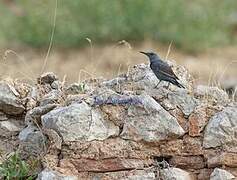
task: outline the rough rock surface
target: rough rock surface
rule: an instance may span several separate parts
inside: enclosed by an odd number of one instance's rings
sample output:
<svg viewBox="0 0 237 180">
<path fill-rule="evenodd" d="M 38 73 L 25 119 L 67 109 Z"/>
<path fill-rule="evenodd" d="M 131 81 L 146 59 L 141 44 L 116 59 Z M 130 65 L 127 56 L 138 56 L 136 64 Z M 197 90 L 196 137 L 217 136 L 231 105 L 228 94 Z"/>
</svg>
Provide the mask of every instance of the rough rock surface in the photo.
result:
<svg viewBox="0 0 237 180">
<path fill-rule="evenodd" d="M 198 98 L 202 98 L 210 102 L 215 103 L 225 104 L 229 102 L 228 94 L 223 90 L 222 90 L 217 87 L 211 87 L 202 85 L 198 85 L 194 92 L 195 96 L 200 97 Z"/>
<path fill-rule="evenodd" d="M 24 157 L 26 159 L 30 157 L 37 157 L 45 153 L 46 149 L 47 140 L 43 133 L 35 127 L 26 127 L 28 128 L 24 129 L 23 130 L 19 135 L 20 142 L 19 146 L 19 150 L 23 158 Z"/>
<path fill-rule="evenodd" d="M 168 113 L 164 108 L 151 97 L 144 95 L 140 95 L 142 96 L 138 96 L 139 101 L 141 101 L 141 106 L 135 107 L 137 106 L 130 106 L 128 109 L 128 114 L 125 120 L 122 133 L 121 134 L 122 138 L 136 141 L 157 142 L 162 140 L 166 140 L 170 138 L 178 137 L 183 135 L 184 131 L 175 118 Z"/>
<path fill-rule="evenodd" d="M 228 175 L 231 179 L 227 172 L 231 173 L 233 177 L 237 177 L 237 130 L 237 103 L 229 100 L 225 92 L 215 87 L 199 86 L 195 89 L 192 84 L 193 80 L 185 68 L 169 62 L 182 83 L 187 89 L 180 89 L 172 85 L 167 89 L 167 82 L 162 82 L 158 88 L 154 88 L 158 81 L 148 65 L 143 64 L 134 66 L 125 74 L 120 75 L 112 80 L 98 79 L 90 79 L 78 84 L 67 85 L 59 80 L 57 76 L 52 73 L 46 73 L 38 78 L 38 84 L 31 86 L 19 82 L 15 83 L 5 82 L 0 82 L 0 138 L 0 152 L 7 153 L 18 150 L 22 158 L 41 157 L 42 169 L 38 176 L 38 180 L 57 179 L 110 179 L 127 179 L 131 180 L 142 179 L 178 179 L 207 180 Z"/>
<path fill-rule="evenodd" d="M 205 148 L 221 147 L 225 149 L 226 151 L 235 152 L 237 153 L 237 136 L 236 138 L 237 132 L 237 113 L 236 106 L 232 106 L 234 107 L 225 107 L 222 111 L 215 114 L 210 120 L 205 130 L 204 135 L 204 139 L 203 144 Z"/>
<path fill-rule="evenodd" d="M 100 111 L 92 108 L 84 102 L 77 104 L 73 104 L 66 107 L 61 107 L 53 110 L 46 114 L 42 116 L 42 123 L 43 127 L 50 129 L 51 128 L 58 132 L 62 136 L 64 141 L 86 141 L 99 140 L 103 140 L 109 137 L 119 135 L 119 128 L 110 121 L 104 120 L 102 116 Z"/>
<path fill-rule="evenodd" d="M 210 180 L 234 180 L 235 178 L 232 174 L 225 170 L 217 168 L 215 168 L 210 177 Z"/>
<path fill-rule="evenodd" d="M 77 177 L 69 176 L 65 176 L 55 171 L 51 171 L 51 170 L 46 169 L 42 171 L 38 176 L 37 180 L 75 180 L 79 179 Z"/>
<path fill-rule="evenodd" d="M 14 115 L 18 115 L 23 113 L 25 109 L 21 100 L 16 96 L 19 95 L 15 88 L 9 83 L 2 81 L 0 83 L 0 110 L 7 114 Z"/>
<path fill-rule="evenodd" d="M 166 168 L 168 169 L 164 169 L 160 170 L 160 177 L 161 179 L 170 180 L 174 180 L 172 179 L 179 180 L 192 180 L 192 176 L 187 172 L 181 169 L 177 168 Z"/>
</svg>

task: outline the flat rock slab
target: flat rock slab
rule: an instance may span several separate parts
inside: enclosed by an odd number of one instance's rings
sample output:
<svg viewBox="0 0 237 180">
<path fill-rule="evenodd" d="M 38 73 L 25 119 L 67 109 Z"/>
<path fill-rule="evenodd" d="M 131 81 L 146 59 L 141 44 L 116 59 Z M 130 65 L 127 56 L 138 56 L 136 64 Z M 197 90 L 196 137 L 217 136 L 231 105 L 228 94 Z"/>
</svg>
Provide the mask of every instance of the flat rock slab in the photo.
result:
<svg viewBox="0 0 237 180">
<path fill-rule="evenodd" d="M 235 179 L 234 175 L 233 175 L 227 171 L 219 168 L 215 168 L 210 177 L 210 180 L 233 180 Z"/>
<path fill-rule="evenodd" d="M 154 99 L 147 95 L 138 96 L 141 102 L 141 105 L 130 106 L 128 110 L 128 115 L 125 120 L 123 130 L 120 136 L 124 139 L 127 139 L 137 141 L 156 142 L 173 138 L 176 138 L 183 135 L 185 133 L 181 126 L 178 123 L 176 119 L 172 116 L 158 103 Z"/>
<path fill-rule="evenodd" d="M 92 108 L 84 102 L 80 103 L 76 103 L 65 107 L 60 107 L 51 111 L 43 116 L 42 117 L 42 123 L 43 127 L 50 129 L 51 128 L 58 132 L 62 137 L 64 141 L 83 141 L 102 140 L 106 139 L 112 136 L 117 136 L 119 133 L 119 127 L 114 125 L 113 122 L 103 119 L 102 115 L 98 109 Z"/>
<path fill-rule="evenodd" d="M 78 180 L 78 178 L 74 176 L 67 176 L 63 175 L 58 172 L 47 169 L 46 169 L 42 171 L 38 176 L 36 180 Z"/>
<path fill-rule="evenodd" d="M 157 178 L 155 173 L 150 169 L 146 169 L 144 170 L 140 170 L 122 171 L 115 172 L 101 173 L 92 173 L 87 176 L 82 177 L 79 179 L 90 179 L 97 180 L 95 179 L 102 180 L 116 180 L 120 179 L 125 180 L 156 180 Z"/>
<path fill-rule="evenodd" d="M 216 113 L 210 120 L 205 130 L 203 144 L 205 148 L 223 147 L 225 149 L 230 152 L 237 152 L 237 136 L 236 138 L 237 130 L 237 106 L 232 106 L 234 107 L 227 107 L 223 109 L 223 111 Z"/>
<path fill-rule="evenodd" d="M 192 176 L 186 171 L 183 170 L 178 168 L 169 168 L 165 169 L 161 169 L 160 172 L 161 179 L 168 180 L 193 180 Z"/>
<path fill-rule="evenodd" d="M 1 110 L 5 113 L 11 115 L 16 115 L 21 114 L 23 113 L 25 109 L 23 105 L 20 101 L 20 99 L 16 96 L 17 94 L 17 92 L 14 87 L 7 83 L 8 82 L 0 81 L 0 110 Z"/>
</svg>

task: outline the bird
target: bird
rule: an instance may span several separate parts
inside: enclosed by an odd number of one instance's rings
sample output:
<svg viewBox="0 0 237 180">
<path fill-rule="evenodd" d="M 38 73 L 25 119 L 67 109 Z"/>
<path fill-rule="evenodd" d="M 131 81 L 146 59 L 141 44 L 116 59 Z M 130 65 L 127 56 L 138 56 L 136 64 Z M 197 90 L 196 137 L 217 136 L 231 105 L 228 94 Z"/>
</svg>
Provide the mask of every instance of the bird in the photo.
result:
<svg viewBox="0 0 237 180">
<path fill-rule="evenodd" d="M 185 88 L 183 85 L 178 82 L 179 78 L 176 76 L 171 67 L 168 63 L 162 60 L 156 53 L 152 52 L 146 52 L 140 51 L 140 53 L 144 54 L 149 57 L 150 63 L 150 67 L 155 75 L 159 80 L 158 84 L 154 87 L 157 88 L 160 83 L 160 82 L 165 81 L 169 82 L 167 88 L 169 88 L 170 83 L 171 83 L 176 86 L 180 88 Z"/>
</svg>

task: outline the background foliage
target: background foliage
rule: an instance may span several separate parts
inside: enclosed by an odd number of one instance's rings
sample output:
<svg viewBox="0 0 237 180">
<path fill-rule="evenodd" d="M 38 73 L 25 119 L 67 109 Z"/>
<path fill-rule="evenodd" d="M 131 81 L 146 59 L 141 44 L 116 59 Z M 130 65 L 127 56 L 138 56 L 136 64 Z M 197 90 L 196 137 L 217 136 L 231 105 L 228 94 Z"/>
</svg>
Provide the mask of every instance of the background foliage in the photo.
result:
<svg viewBox="0 0 237 180">
<path fill-rule="evenodd" d="M 226 45 L 234 42 L 233 37 L 233 25 L 230 18 L 237 9 L 237 5 L 236 0 L 199 0 L 195 1 L 183 0 L 115 0 L 111 1 L 105 0 L 82 0 L 78 1 L 72 0 L 62 1 L 64 0 L 58 0 L 56 29 L 55 33 L 54 44 L 60 47 L 68 47 L 81 46 L 87 43 L 85 38 L 88 37 L 97 43 L 110 42 L 115 42 L 124 39 L 128 41 L 138 41 L 146 39 L 152 39 L 160 42 L 167 43 L 173 42 L 178 47 L 188 50 L 201 50 L 209 47 Z M 55 5 L 55 0 L 40 0 L 36 1 L 14 1 L 23 10 L 24 15 L 19 17 L 11 13 L 7 7 L 0 0 L 0 41 L 6 43 L 16 42 L 38 47 L 43 47 L 48 45 L 52 28 Z"/>
</svg>

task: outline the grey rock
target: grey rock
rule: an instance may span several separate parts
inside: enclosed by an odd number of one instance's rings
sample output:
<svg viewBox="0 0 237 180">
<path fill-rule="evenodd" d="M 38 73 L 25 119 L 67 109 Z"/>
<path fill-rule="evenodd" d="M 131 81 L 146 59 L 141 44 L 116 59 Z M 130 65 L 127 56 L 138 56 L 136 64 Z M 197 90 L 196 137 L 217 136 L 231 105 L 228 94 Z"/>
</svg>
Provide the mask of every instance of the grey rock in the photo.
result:
<svg viewBox="0 0 237 180">
<path fill-rule="evenodd" d="M 181 65 L 178 65 L 174 62 L 176 61 L 171 60 L 167 60 L 167 62 L 172 68 L 175 73 L 179 79 L 179 82 L 183 85 L 184 85 L 186 89 L 191 90 L 193 89 L 193 83 L 194 79 L 193 78 L 186 68 L 185 67 Z M 174 86 L 170 87 L 173 88 L 178 89 Z"/>
<path fill-rule="evenodd" d="M 59 79 L 58 78 L 53 72 L 47 72 L 43 74 L 38 78 L 37 79 L 38 84 L 51 84 L 55 81 Z"/>
<path fill-rule="evenodd" d="M 135 174 L 131 175 L 124 179 L 127 180 L 155 180 L 157 179 L 156 176 L 154 172 L 139 172 L 139 170 L 137 174 Z"/>
<path fill-rule="evenodd" d="M 64 141 L 72 141 L 83 140 L 81 141 L 103 140 L 109 137 L 119 135 L 119 127 L 115 126 L 112 122 L 104 119 L 103 118 L 99 110 L 90 107 L 84 102 L 79 104 L 75 103 L 70 105 L 66 107 L 61 107 L 53 110 L 43 116 L 42 117 L 42 123 L 43 127 L 53 129 L 59 133 L 63 137 Z"/>
<path fill-rule="evenodd" d="M 100 95 L 94 97 L 94 101 L 93 104 L 94 106 L 103 105 L 109 105 L 107 104 L 116 105 L 133 105 L 137 104 L 138 105 L 142 103 L 142 101 L 137 97 L 139 96 L 129 95 L 121 95 L 113 92 L 111 95 L 108 91 L 107 93 Z"/>
<path fill-rule="evenodd" d="M 24 127 L 24 123 L 22 121 L 11 119 L 4 121 L 0 121 L 0 135 L 3 136 L 7 137 L 10 136 L 15 135 L 21 131 Z"/>
<path fill-rule="evenodd" d="M 8 120 L 7 115 L 4 113 L 0 111 L 0 121 L 3 121 Z"/>
<path fill-rule="evenodd" d="M 228 94 L 232 100 L 237 101 L 237 79 L 236 77 L 232 77 L 230 78 L 224 79 L 222 82 L 222 86 Z"/>
<path fill-rule="evenodd" d="M 165 168 L 167 169 L 162 169 L 158 172 L 160 172 L 160 178 L 166 180 L 191 180 L 193 179 L 191 175 L 187 172 L 181 169 L 177 168 Z"/>
<path fill-rule="evenodd" d="M 30 110 L 26 113 L 25 119 L 25 123 L 27 124 L 34 123 L 38 123 L 40 120 L 42 115 L 43 115 L 54 109 L 56 106 L 57 108 L 57 104 L 46 104 L 48 105 L 40 106 L 36 107 Z"/>
<path fill-rule="evenodd" d="M 52 89 L 58 90 L 62 88 L 63 84 L 61 81 L 55 80 L 51 85 Z"/>
<path fill-rule="evenodd" d="M 103 82 L 102 85 L 104 85 L 108 87 L 113 87 L 122 83 L 126 82 L 127 78 L 125 77 L 116 77 L 116 78 L 109 80 Z"/>
<path fill-rule="evenodd" d="M 209 121 L 204 133 L 204 139 L 203 144 L 205 148 L 208 148 L 221 147 L 231 152 L 237 152 L 237 140 L 236 136 L 237 132 L 237 106 L 231 106 L 233 107 L 228 107 L 224 108 L 221 112 L 216 113 Z"/>
<path fill-rule="evenodd" d="M 159 81 L 148 65 L 143 64 L 139 64 L 134 66 L 129 73 L 128 81 L 129 80 L 134 82 L 138 85 L 137 86 L 145 90 L 155 87 Z M 163 82 L 159 85 L 161 86 L 166 83 L 164 83 Z"/>
<path fill-rule="evenodd" d="M 63 101 L 63 96 L 64 98 L 63 92 L 59 90 L 53 90 L 48 93 L 49 94 L 44 95 L 40 101 L 40 106 L 44 106 L 50 104 L 61 104 L 59 103 Z"/>
<path fill-rule="evenodd" d="M 72 94 L 72 95 L 84 93 L 87 88 L 86 84 L 82 83 L 78 84 L 80 83 L 74 83 L 70 85 L 66 88 L 66 93 L 68 94 Z"/>
<path fill-rule="evenodd" d="M 30 93 L 29 92 L 29 97 L 35 100 L 37 100 L 39 96 L 39 91 L 36 87 L 32 87 Z"/>
<path fill-rule="evenodd" d="M 128 81 L 132 81 L 136 83 L 137 83 L 138 87 L 142 87 L 143 89 L 148 90 L 155 87 L 159 81 L 154 74 L 149 66 L 150 65 L 140 64 L 139 65 L 135 65 L 129 72 L 127 77 Z M 170 61 L 167 61 L 168 64 L 172 66 L 172 68 L 177 76 L 179 77 L 181 84 L 183 84 L 187 89 L 192 88 L 192 79 L 190 75 L 186 69 L 184 67 L 175 65 L 175 63 Z M 166 82 L 161 82 L 159 86 L 160 87 L 167 86 L 168 83 Z M 170 85 L 171 90 L 177 89 L 177 87 Z"/>
<path fill-rule="evenodd" d="M 38 175 L 37 180 L 75 180 L 79 179 L 74 176 L 65 176 L 61 174 L 58 172 L 47 169 L 45 169 Z"/>
<path fill-rule="evenodd" d="M 211 173 L 210 180 L 234 180 L 235 178 L 236 177 L 227 171 L 219 168 L 215 168 L 213 172 Z"/>
<path fill-rule="evenodd" d="M 138 141 L 157 142 L 163 140 L 180 137 L 185 133 L 181 126 L 178 124 L 177 120 L 166 111 L 161 105 L 157 103 L 154 99 L 147 95 L 139 95 L 139 100 L 143 103 L 140 105 L 134 105 L 129 107 L 128 111 L 128 115 L 125 119 L 123 130 L 120 136 L 124 139 L 128 139 Z"/>
<path fill-rule="evenodd" d="M 113 180 L 113 179 L 130 180 L 155 180 L 157 179 L 155 174 L 153 170 L 154 169 L 143 169 L 145 170 L 141 170 L 123 171 L 111 172 L 101 173 L 97 173 L 91 174 L 91 178 L 88 177 L 88 179 L 98 180 L 105 179 L 109 179 Z"/>
<path fill-rule="evenodd" d="M 198 85 L 195 90 L 194 93 L 194 94 L 196 97 L 204 99 L 208 101 L 209 102 L 221 104 L 225 104 L 229 102 L 229 98 L 227 93 L 223 90 L 222 90 L 217 87 L 211 87 L 202 85 Z"/>
<path fill-rule="evenodd" d="M 25 141 L 27 139 L 28 135 L 29 135 L 34 132 L 38 131 L 38 128 L 36 126 L 32 125 L 29 125 L 20 132 L 18 137 L 20 141 Z"/>
<path fill-rule="evenodd" d="M 25 129 L 20 133 L 19 138 L 21 140 L 19 146 L 19 151 L 21 155 L 24 159 L 26 159 L 33 156 L 33 157 L 37 157 L 45 153 L 46 149 L 47 140 L 45 136 L 44 136 L 42 132 L 33 127 L 27 127 L 27 129 Z"/>
<path fill-rule="evenodd" d="M 1 81 L 0 84 L 0 111 L 1 109 L 4 113 L 12 115 L 18 115 L 23 113 L 25 109 L 22 102 L 20 100 L 16 95 L 14 87 L 11 86 L 6 83 L 8 82 Z"/>
<path fill-rule="evenodd" d="M 170 103 L 171 104 L 173 105 L 173 109 L 175 109 L 177 107 L 185 114 L 183 115 L 189 116 L 194 110 L 198 103 L 198 101 L 192 96 L 188 94 L 187 90 L 183 89 L 177 89 L 176 91 L 168 94 L 168 99 Z"/>
</svg>

